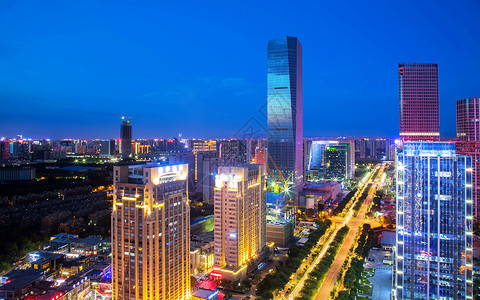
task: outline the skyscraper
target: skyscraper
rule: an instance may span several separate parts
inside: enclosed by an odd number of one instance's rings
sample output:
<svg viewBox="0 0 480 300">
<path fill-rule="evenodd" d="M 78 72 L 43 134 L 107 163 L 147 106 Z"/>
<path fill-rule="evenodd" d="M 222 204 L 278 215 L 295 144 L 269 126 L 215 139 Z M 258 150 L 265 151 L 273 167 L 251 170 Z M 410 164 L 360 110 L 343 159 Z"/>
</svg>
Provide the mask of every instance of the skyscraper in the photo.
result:
<svg viewBox="0 0 480 300">
<path fill-rule="evenodd" d="M 268 179 L 271 181 L 278 177 L 280 172 L 287 181 L 291 182 L 297 192 L 301 190 L 303 179 L 303 99 L 302 76 L 302 46 L 297 38 L 288 36 L 268 41 L 268 52 L 267 97 L 268 152 L 269 156 L 268 161 L 269 168 L 274 175 Z"/>
<path fill-rule="evenodd" d="M 397 181 L 396 192 L 397 196 L 396 211 L 397 224 L 396 231 L 396 270 L 395 279 L 396 299 L 472 299 L 472 219 L 471 158 L 456 154 L 454 142 L 405 142 L 397 155 L 396 177 Z"/>
<path fill-rule="evenodd" d="M 400 111 L 400 136 L 405 140 L 417 140 L 432 141 L 439 140 L 439 107 L 438 84 L 438 65 L 425 63 L 399 63 L 399 89 Z"/>
<path fill-rule="evenodd" d="M 262 165 L 247 164 L 242 167 L 219 167 L 215 185 L 215 205 L 214 212 L 215 216 L 214 243 L 214 271 L 221 273 L 223 277 L 233 281 L 246 279 L 248 265 L 264 248 L 266 244 L 266 209 L 265 182 Z"/>
<path fill-rule="evenodd" d="M 129 158 L 132 154 L 132 133 L 131 120 L 129 117 L 128 121 L 123 119 L 125 118 L 123 116 L 122 118 L 122 122 L 120 131 L 121 147 L 121 155 L 123 159 Z"/>
<path fill-rule="evenodd" d="M 166 166 L 148 165 L 114 166 L 114 195 L 112 217 L 112 293 L 113 299 L 163 299 L 188 299 L 190 295 L 190 227 L 189 206 L 187 196 L 187 186 L 188 164 Z"/>
<path fill-rule="evenodd" d="M 470 98 L 457 101 L 456 108 L 457 138 L 457 153 L 472 157 L 472 182 L 473 214 L 476 219 L 480 218 L 480 97 Z"/>
</svg>

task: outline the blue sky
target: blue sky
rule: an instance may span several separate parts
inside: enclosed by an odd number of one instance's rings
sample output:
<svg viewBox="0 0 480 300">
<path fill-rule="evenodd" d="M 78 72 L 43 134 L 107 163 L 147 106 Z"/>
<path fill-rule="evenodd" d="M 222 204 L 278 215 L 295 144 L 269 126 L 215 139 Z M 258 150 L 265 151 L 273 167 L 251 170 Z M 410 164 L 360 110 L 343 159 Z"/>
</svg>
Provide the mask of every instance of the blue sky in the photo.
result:
<svg viewBox="0 0 480 300">
<path fill-rule="evenodd" d="M 286 35 L 297 36 L 303 44 L 304 136 L 358 135 L 395 137 L 398 131 L 398 83 L 397 66 L 399 62 L 433 62 L 439 64 L 441 131 L 444 136 L 455 136 L 455 100 L 480 95 L 480 1 L 272 1 L 259 3 L 255 1 L 65 1 L 38 1 L 0 1 L 0 136 L 14 136 L 18 134 L 35 138 L 116 138 L 119 134 L 120 115 L 132 116 L 134 138 L 172 137 L 181 132 L 184 137 L 232 137 L 250 120 L 258 121 L 259 127 L 266 122 L 261 111 L 266 101 L 266 40 Z"/>
</svg>

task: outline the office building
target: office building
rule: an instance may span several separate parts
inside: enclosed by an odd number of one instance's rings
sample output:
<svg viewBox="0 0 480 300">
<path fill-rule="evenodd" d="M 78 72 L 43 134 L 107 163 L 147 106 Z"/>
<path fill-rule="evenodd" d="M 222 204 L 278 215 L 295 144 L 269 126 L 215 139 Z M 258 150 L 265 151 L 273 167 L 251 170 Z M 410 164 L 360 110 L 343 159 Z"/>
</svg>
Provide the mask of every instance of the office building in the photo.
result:
<svg viewBox="0 0 480 300">
<path fill-rule="evenodd" d="M 227 161 L 233 158 L 236 162 L 238 160 L 242 163 L 247 163 L 247 157 L 251 156 L 247 154 L 247 150 L 248 140 L 230 139 L 232 140 L 224 140 L 219 142 L 219 157 L 223 159 L 226 163 Z"/>
<path fill-rule="evenodd" d="M 116 146 L 115 144 L 115 140 L 111 139 L 112 140 L 101 140 L 99 145 L 100 151 L 100 156 L 105 156 L 107 157 L 115 155 Z"/>
<path fill-rule="evenodd" d="M 311 180 L 320 180 L 324 179 L 324 173 L 325 161 L 324 152 L 327 146 L 332 145 L 338 145 L 338 141 L 311 141 L 307 143 L 306 152 L 307 150 L 305 161 L 306 159 L 306 179 Z"/>
<path fill-rule="evenodd" d="M 122 117 L 122 122 L 120 131 L 121 147 L 121 155 L 123 159 L 131 158 L 132 154 L 132 133 L 131 118 L 127 119 L 129 120 L 124 120 L 124 117 Z"/>
<path fill-rule="evenodd" d="M 439 140 L 439 105 L 438 82 L 438 65 L 426 63 L 399 63 L 399 89 L 400 111 L 400 136 L 405 140 L 413 140 L 434 141 Z"/>
<path fill-rule="evenodd" d="M 113 299 L 188 299 L 190 295 L 190 228 L 189 205 L 187 197 L 187 186 L 188 164 L 166 166 L 148 165 L 114 166 L 114 196 L 112 216 L 112 293 Z"/>
<path fill-rule="evenodd" d="M 31 181 L 35 180 L 35 170 L 37 169 L 30 167 L 23 167 L 19 168 L 0 168 L 0 183 L 15 182 L 22 182 Z"/>
<path fill-rule="evenodd" d="M 214 273 L 220 273 L 222 277 L 233 281 L 246 279 L 248 265 L 263 251 L 266 244 L 266 211 L 265 178 L 263 174 L 263 165 L 247 164 L 241 167 L 219 167 L 218 174 L 215 182 L 214 219 L 215 224 L 214 235 Z"/>
<path fill-rule="evenodd" d="M 294 186 L 291 190 L 290 196 L 293 200 L 298 196 L 298 192 L 302 189 L 303 179 L 303 100 L 302 73 L 302 46 L 297 38 L 288 36 L 268 41 L 268 59 L 267 64 L 268 68 L 267 81 L 267 114 L 268 148 L 269 157 L 268 164 L 273 176 L 269 176 L 269 181 L 276 181 L 280 175 Z"/>
<path fill-rule="evenodd" d="M 471 157 L 457 155 L 454 142 L 405 142 L 397 154 L 396 177 L 397 181 L 396 192 L 396 257 L 394 281 L 395 287 L 395 299 L 472 299 L 472 221 L 472 191 L 471 184 L 472 176 Z"/>
<path fill-rule="evenodd" d="M 350 179 L 353 177 L 354 171 L 354 166 L 351 149 L 351 143 L 346 144 L 330 145 L 326 145 L 324 149 L 324 164 L 323 171 L 324 169 L 324 174 L 323 178 L 330 180 L 338 180 L 338 181 Z"/>
</svg>

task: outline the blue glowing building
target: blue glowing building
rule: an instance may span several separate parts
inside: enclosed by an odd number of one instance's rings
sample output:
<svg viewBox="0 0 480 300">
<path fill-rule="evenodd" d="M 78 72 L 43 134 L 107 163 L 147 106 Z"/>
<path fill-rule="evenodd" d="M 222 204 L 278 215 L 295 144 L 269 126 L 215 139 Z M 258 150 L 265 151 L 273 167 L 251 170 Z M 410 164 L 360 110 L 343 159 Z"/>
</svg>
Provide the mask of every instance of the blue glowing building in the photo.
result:
<svg viewBox="0 0 480 300">
<path fill-rule="evenodd" d="M 397 225 L 396 232 L 395 299 L 472 299 L 472 175 L 471 158 L 456 154 L 454 142 L 405 142 L 397 154 L 396 177 L 397 181 L 396 186 L 397 198 L 396 209 Z"/>
<path fill-rule="evenodd" d="M 303 129 L 302 64 L 302 46 L 297 38 L 288 36 L 268 41 L 268 59 L 267 92 L 268 154 L 268 165 L 271 173 L 268 180 L 270 185 L 274 181 L 289 182 L 292 186 L 289 196 L 292 200 L 297 196 L 302 187 L 303 179 Z"/>
</svg>

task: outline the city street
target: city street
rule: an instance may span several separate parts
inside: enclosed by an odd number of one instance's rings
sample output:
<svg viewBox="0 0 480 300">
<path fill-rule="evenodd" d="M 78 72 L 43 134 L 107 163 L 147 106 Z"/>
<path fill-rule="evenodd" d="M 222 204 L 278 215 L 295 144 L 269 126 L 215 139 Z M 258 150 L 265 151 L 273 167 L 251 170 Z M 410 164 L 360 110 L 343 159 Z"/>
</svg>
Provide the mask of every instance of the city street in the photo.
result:
<svg viewBox="0 0 480 300">
<path fill-rule="evenodd" d="M 344 262 L 348 255 L 349 251 L 353 244 L 357 236 L 359 230 L 359 226 L 363 225 L 365 221 L 365 214 L 371 200 L 372 200 L 375 193 L 377 184 L 373 183 L 368 195 L 358 214 L 357 218 L 348 220 L 346 224 L 350 227 L 350 231 L 347 236 L 331 267 L 324 280 L 315 299 L 319 300 L 322 299 L 329 299 L 332 290 L 338 277 L 342 266 Z M 383 172 L 384 166 L 381 166 L 376 179 L 380 178 Z"/>
<path fill-rule="evenodd" d="M 337 225 L 333 233 L 332 233 L 320 252 L 304 274 L 298 281 L 294 289 L 289 295 L 286 293 L 296 282 L 289 283 L 277 299 L 295 299 L 303 287 L 305 281 L 308 277 L 308 275 L 323 257 L 327 250 L 330 244 L 340 228 L 347 224 L 351 229 L 350 233 L 348 234 L 343 246 L 340 250 L 335 261 L 325 279 L 328 283 L 325 288 L 328 288 L 327 298 L 316 298 L 319 299 L 328 299 L 338 273 L 355 238 L 358 231 L 358 227 L 364 222 L 366 210 L 369 202 L 373 197 L 376 184 L 374 183 L 356 219 L 351 220 L 353 213 L 352 207 L 354 202 L 361 196 L 364 190 L 371 181 L 373 183 L 372 177 L 375 173 L 374 169 L 359 189 L 360 191 L 351 204 L 347 214 L 343 218 L 339 217 L 333 218 L 332 222 Z M 384 166 L 377 165 L 376 169 L 381 168 L 375 179 L 378 180 L 381 176 Z M 323 283 L 320 290 L 323 291 L 324 287 Z M 319 241 L 319 243 L 328 235 L 326 235 Z M 304 264 L 298 269 L 304 269 Z M 336 272 L 331 270 L 338 268 Z M 331 280 L 326 280 L 331 277 Z"/>
</svg>

